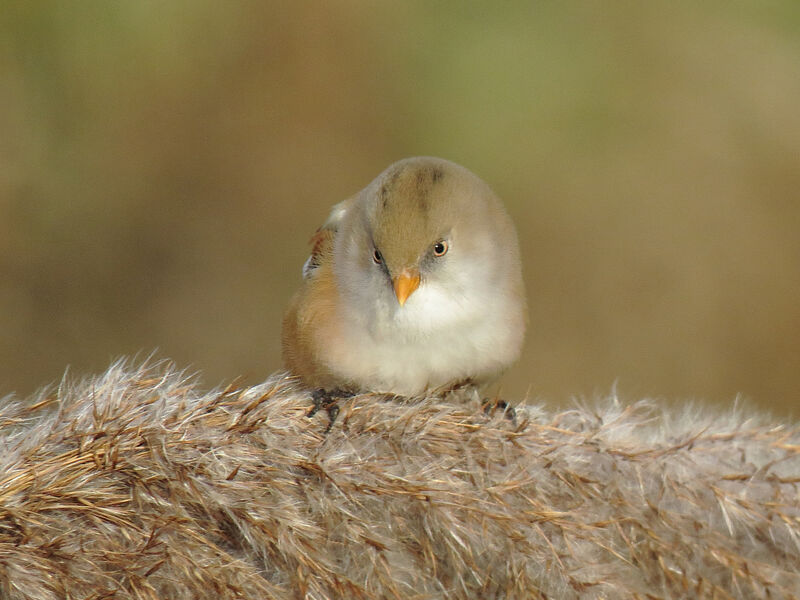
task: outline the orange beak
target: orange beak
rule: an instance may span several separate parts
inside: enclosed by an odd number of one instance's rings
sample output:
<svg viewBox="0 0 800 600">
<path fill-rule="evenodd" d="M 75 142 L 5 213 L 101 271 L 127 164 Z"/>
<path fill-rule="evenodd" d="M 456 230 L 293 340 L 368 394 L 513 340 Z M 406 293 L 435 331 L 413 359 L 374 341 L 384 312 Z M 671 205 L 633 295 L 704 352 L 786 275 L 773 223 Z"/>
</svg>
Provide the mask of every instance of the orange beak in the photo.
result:
<svg viewBox="0 0 800 600">
<path fill-rule="evenodd" d="M 410 295 L 418 288 L 420 281 L 419 273 L 416 271 L 403 270 L 399 275 L 392 280 L 394 291 L 397 299 L 400 305 L 403 306 Z"/>
</svg>

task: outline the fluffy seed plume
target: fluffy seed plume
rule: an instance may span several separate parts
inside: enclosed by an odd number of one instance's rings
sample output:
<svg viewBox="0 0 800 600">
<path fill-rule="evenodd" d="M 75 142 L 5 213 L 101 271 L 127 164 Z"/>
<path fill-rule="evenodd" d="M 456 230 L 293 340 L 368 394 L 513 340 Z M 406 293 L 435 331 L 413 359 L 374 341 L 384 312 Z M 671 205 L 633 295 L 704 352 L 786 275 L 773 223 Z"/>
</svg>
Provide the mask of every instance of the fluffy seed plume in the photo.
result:
<svg viewBox="0 0 800 600">
<path fill-rule="evenodd" d="M 7 599 L 216 599 L 665 598 L 797 598 L 800 592 L 800 428 L 751 420 L 735 412 L 707 416 L 641 402 L 627 407 L 611 400 L 554 414 L 529 406 L 517 407 L 515 420 L 485 410 L 466 392 L 460 402 L 430 399 L 411 402 L 365 394 L 343 402 L 338 420 L 327 436 L 325 414 L 307 418 L 312 399 L 292 379 L 277 374 L 256 387 L 205 392 L 168 365 L 134 367 L 121 361 L 96 378 L 63 386 L 22 403 L 6 398 L 0 408 L 0 597 Z"/>
</svg>

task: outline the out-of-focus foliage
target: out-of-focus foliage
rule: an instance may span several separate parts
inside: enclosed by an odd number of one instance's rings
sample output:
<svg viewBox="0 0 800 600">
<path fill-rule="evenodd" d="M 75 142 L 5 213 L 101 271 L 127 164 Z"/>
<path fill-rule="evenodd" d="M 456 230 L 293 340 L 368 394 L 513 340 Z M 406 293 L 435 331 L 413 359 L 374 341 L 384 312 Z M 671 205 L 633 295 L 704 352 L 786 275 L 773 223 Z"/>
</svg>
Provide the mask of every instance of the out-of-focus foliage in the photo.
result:
<svg viewBox="0 0 800 600">
<path fill-rule="evenodd" d="M 522 361 L 505 379 L 504 392 L 563 402 L 569 395 L 608 391 L 616 380 L 623 394 L 731 401 L 738 392 L 784 414 L 797 414 L 800 389 L 800 14 L 795 0 L 767 2 L 515 3 L 496 5 L 467 3 L 101 2 L 5 2 L 0 24 L 0 390 L 25 393 L 60 376 L 67 364 L 78 373 L 103 369 L 113 357 L 158 349 L 160 354 L 203 371 L 210 384 L 242 374 L 252 383 L 279 368 L 280 313 L 298 282 L 308 239 L 333 203 L 357 191 L 393 160 L 415 154 L 439 155 L 463 164 L 488 181 L 504 199 L 520 231 L 530 300 L 530 337 Z"/>
</svg>

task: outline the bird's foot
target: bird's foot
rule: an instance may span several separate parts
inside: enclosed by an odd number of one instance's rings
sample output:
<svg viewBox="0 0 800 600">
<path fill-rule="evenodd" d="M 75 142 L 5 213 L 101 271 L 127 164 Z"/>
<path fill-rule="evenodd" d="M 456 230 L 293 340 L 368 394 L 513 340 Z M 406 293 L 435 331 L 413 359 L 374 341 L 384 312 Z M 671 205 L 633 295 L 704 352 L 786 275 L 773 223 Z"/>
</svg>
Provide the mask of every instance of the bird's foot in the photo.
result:
<svg viewBox="0 0 800 600">
<path fill-rule="evenodd" d="M 483 406 L 484 413 L 488 415 L 492 414 L 497 410 L 501 410 L 506 418 L 514 422 L 516 421 L 516 413 L 514 408 L 505 401 L 498 398 L 492 399 L 484 399 Z"/>
<path fill-rule="evenodd" d="M 325 409 L 329 418 L 329 423 L 325 430 L 325 434 L 329 433 L 340 411 L 338 404 L 338 400 L 352 396 L 353 393 L 338 389 L 334 390 L 327 390 L 320 388 L 312 393 L 313 406 L 307 415 L 310 419 L 321 409 Z"/>
<path fill-rule="evenodd" d="M 461 380 L 437 389 L 434 393 L 439 396 L 444 397 L 451 394 L 455 394 L 472 389 L 477 389 L 475 383 L 469 378 Z"/>
</svg>

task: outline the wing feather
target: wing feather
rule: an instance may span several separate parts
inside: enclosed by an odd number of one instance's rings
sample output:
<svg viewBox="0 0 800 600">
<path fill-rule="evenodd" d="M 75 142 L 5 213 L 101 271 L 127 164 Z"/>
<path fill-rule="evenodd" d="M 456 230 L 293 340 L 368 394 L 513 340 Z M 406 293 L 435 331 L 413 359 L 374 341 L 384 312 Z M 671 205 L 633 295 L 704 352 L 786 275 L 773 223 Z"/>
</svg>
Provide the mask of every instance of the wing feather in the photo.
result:
<svg viewBox="0 0 800 600">
<path fill-rule="evenodd" d="M 352 197 L 337 204 L 333 207 L 326 221 L 315 233 L 311 238 L 309 242 L 311 246 L 311 254 L 305 262 L 302 270 L 303 278 L 307 279 L 313 276 L 315 271 L 322 264 L 332 257 L 334 239 L 339 225 L 354 203 L 355 197 Z"/>
</svg>

